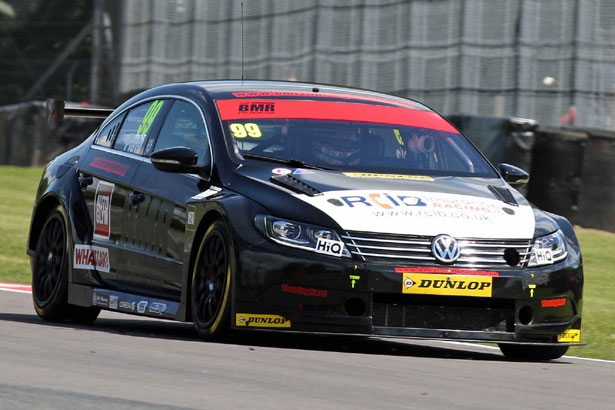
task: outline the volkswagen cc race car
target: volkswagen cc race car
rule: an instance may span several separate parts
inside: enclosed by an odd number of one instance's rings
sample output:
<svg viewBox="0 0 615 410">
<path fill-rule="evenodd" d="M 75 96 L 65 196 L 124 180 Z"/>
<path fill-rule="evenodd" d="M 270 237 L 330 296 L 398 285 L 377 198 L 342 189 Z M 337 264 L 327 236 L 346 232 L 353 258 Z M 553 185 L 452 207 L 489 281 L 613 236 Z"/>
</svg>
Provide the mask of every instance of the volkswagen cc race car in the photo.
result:
<svg viewBox="0 0 615 410">
<path fill-rule="evenodd" d="M 56 120 L 69 115 L 106 117 L 101 126 L 80 145 L 56 158 L 45 168 L 35 201 L 28 244 L 31 259 L 34 308 L 43 319 L 93 322 L 101 309 L 145 316 L 194 322 L 197 333 L 204 339 L 213 339 L 232 329 L 457 340 L 498 343 L 506 357 L 551 360 L 564 354 L 569 346 L 580 344 L 583 274 L 580 250 L 572 225 L 562 217 L 535 209 L 517 190 L 529 181 L 528 173 L 507 164 L 494 168 L 462 134 L 443 118 L 419 102 L 368 91 L 312 84 L 256 81 L 216 81 L 165 85 L 140 93 L 114 110 L 71 109 L 54 100 L 50 106 Z"/>
</svg>

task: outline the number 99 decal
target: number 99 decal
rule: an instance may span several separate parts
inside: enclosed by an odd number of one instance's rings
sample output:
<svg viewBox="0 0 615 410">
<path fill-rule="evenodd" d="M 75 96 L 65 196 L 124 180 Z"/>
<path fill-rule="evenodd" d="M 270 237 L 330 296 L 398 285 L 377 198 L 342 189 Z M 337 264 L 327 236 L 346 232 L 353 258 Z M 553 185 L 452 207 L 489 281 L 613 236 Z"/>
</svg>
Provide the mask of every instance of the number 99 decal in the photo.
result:
<svg viewBox="0 0 615 410">
<path fill-rule="evenodd" d="M 259 138 L 263 135 L 258 125 L 254 123 L 247 123 L 243 124 L 239 123 L 232 123 L 228 125 L 235 138 L 245 138 L 248 136 L 254 138 Z"/>
</svg>

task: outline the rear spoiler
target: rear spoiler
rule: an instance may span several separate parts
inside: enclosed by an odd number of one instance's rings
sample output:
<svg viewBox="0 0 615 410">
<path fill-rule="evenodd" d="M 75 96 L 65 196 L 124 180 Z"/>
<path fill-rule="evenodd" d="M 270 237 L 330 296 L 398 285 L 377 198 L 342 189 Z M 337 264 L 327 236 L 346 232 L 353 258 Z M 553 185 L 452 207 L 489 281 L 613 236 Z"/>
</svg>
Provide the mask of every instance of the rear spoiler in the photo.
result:
<svg viewBox="0 0 615 410">
<path fill-rule="evenodd" d="M 48 99 L 46 103 L 46 107 L 48 123 L 49 127 L 55 127 L 65 119 L 63 118 L 70 117 L 101 119 L 107 118 L 114 110 L 110 108 L 97 108 L 78 106 L 66 106 L 65 101 L 58 99 Z"/>
</svg>

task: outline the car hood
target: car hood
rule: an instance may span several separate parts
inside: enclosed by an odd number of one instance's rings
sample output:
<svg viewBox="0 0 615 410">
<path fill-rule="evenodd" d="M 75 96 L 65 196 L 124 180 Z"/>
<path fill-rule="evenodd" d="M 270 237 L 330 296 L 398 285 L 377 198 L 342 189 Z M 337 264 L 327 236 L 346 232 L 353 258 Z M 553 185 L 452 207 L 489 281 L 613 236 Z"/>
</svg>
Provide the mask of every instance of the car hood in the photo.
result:
<svg viewBox="0 0 615 410">
<path fill-rule="evenodd" d="M 448 234 L 458 238 L 527 239 L 534 238 L 536 225 L 535 212 L 525 198 L 498 178 L 440 177 L 357 173 L 304 169 L 245 166 L 237 170 L 239 174 L 277 190 L 285 191 L 301 203 L 310 205 L 315 214 L 325 214 L 344 230 L 393 234 L 434 236 L 440 234 Z M 306 211 L 305 206 L 298 206 L 294 220 L 314 220 L 298 214 Z M 267 198 L 255 198 L 269 209 Z M 285 201 L 291 207 L 295 200 Z"/>
</svg>

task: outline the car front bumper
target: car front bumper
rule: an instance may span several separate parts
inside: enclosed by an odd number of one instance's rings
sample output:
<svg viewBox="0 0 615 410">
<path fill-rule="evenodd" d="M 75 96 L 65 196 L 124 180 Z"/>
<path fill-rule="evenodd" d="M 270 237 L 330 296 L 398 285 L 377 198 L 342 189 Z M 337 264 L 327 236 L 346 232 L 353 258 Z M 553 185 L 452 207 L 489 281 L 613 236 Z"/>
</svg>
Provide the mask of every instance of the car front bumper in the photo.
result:
<svg viewBox="0 0 615 410">
<path fill-rule="evenodd" d="M 450 269 L 444 265 L 424 266 L 401 265 L 394 263 L 366 263 L 351 259 L 331 257 L 284 247 L 265 240 L 257 244 L 238 244 L 232 325 L 239 329 L 247 328 L 296 332 L 345 334 L 392 337 L 407 337 L 521 344 L 580 345 L 583 274 L 581 262 L 572 256 L 554 265 L 536 268 L 477 271 Z M 449 290 L 438 290 L 441 294 L 409 294 L 404 280 L 418 272 L 420 278 L 436 278 L 457 281 L 464 278 L 488 279 L 491 288 L 488 296 L 451 295 Z M 254 317 L 270 319 L 250 320 Z"/>
</svg>

